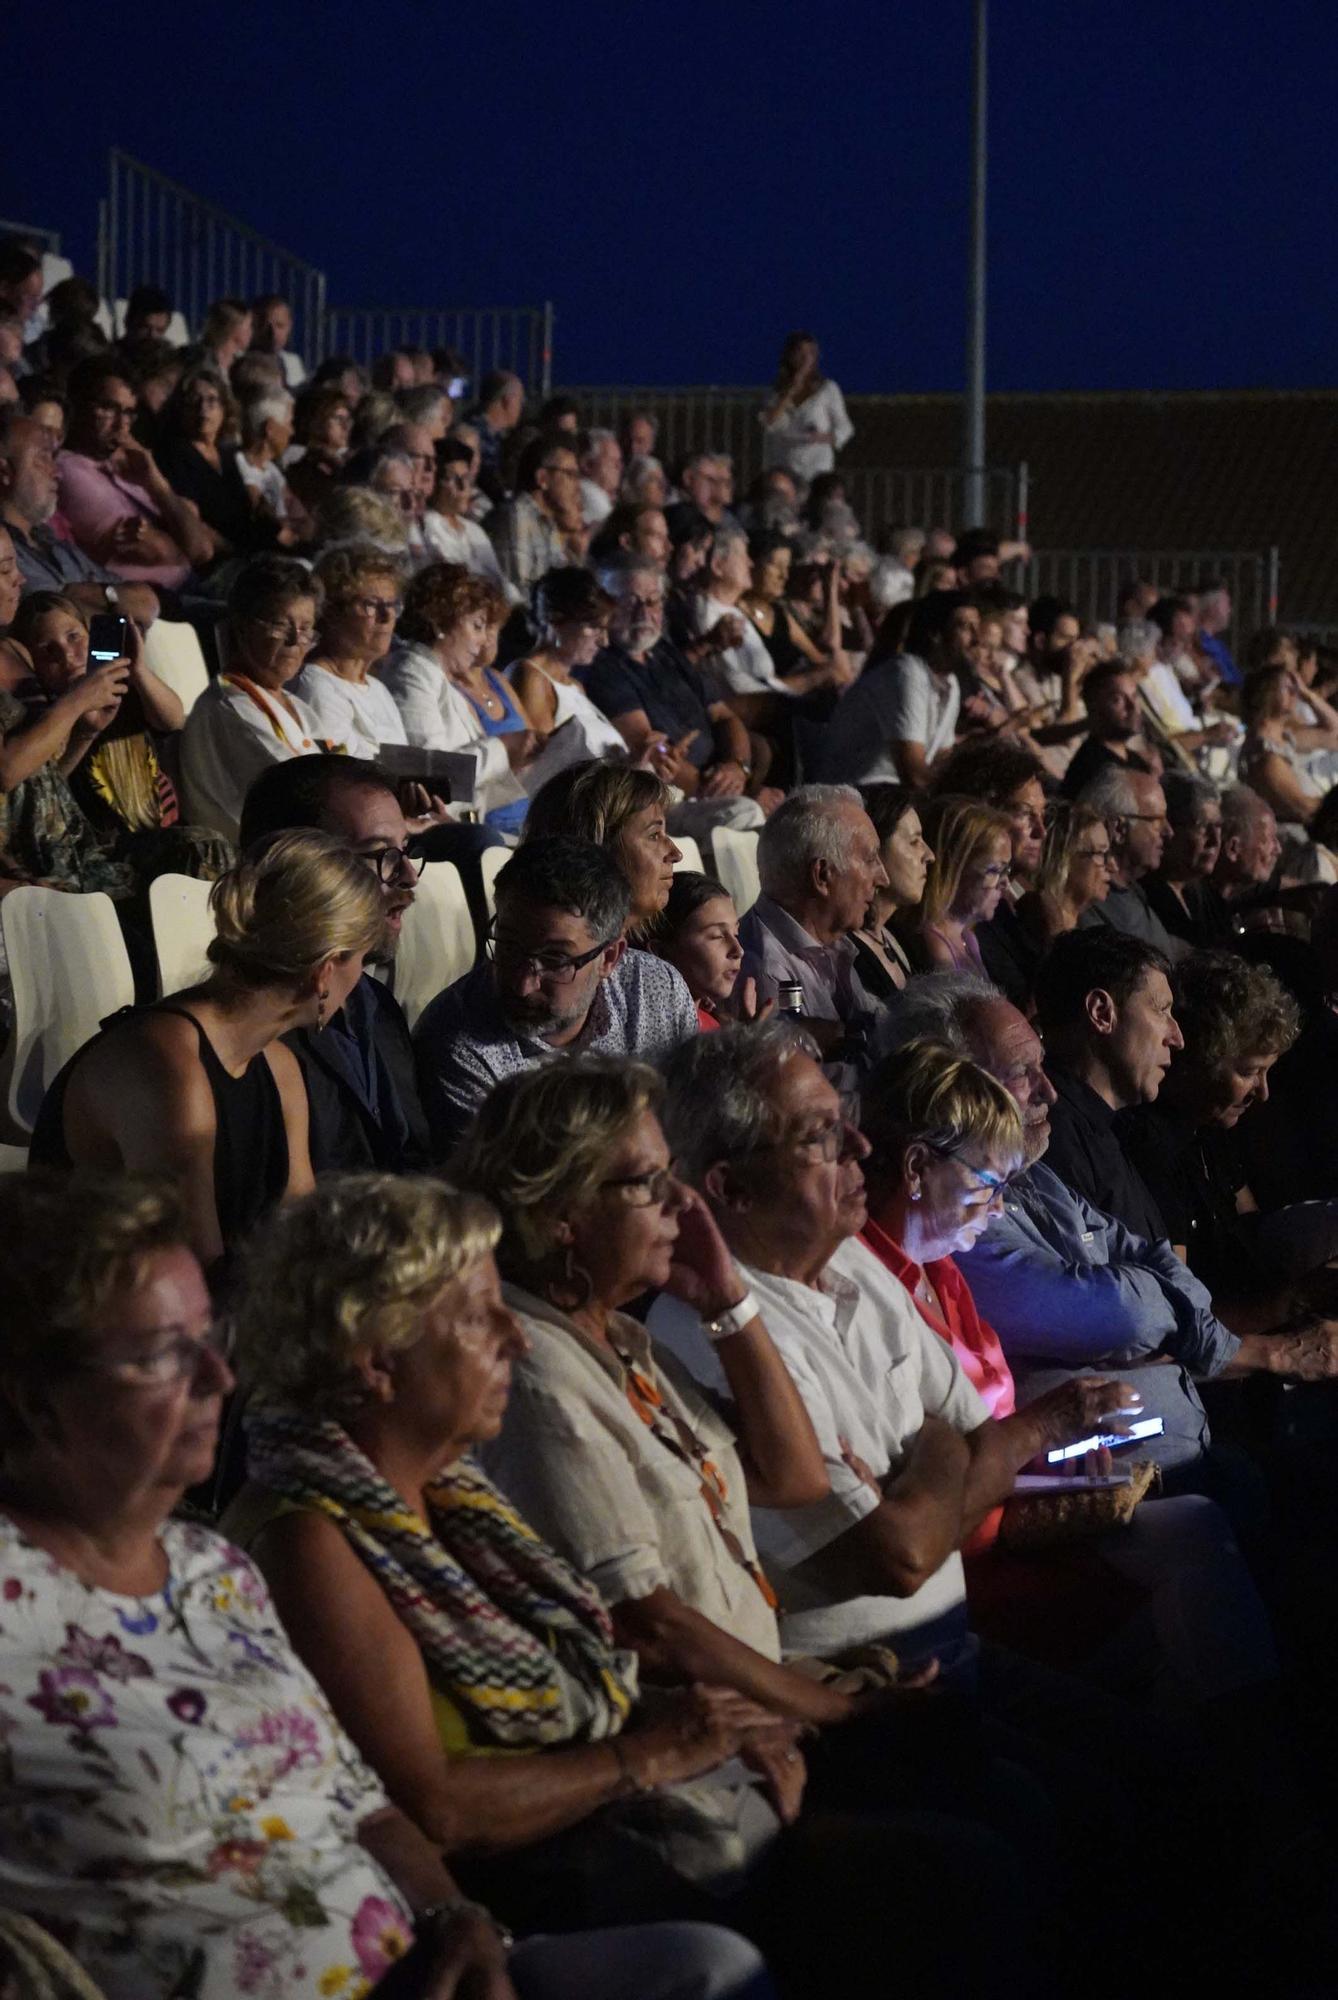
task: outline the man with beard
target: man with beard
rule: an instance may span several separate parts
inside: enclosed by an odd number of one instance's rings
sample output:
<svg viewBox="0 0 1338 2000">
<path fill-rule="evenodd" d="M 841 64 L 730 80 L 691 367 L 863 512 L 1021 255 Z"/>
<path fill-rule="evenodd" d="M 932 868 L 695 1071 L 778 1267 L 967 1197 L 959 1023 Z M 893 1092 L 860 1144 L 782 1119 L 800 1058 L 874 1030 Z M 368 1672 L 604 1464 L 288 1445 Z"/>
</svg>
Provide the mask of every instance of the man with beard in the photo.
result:
<svg viewBox="0 0 1338 2000">
<path fill-rule="evenodd" d="M 445 1162 L 486 1095 L 501 1078 L 570 1053 L 621 1056 L 656 1064 L 698 1029 L 697 1011 L 682 977 L 665 961 L 625 942 L 631 900 L 627 880 L 603 847 L 557 837 L 532 839 L 521 846 L 496 879 L 496 915 L 486 960 L 432 1001 L 414 1031 L 419 1070 L 434 1159 Z"/>
<path fill-rule="evenodd" d="M 424 1171 L 429 1163 L 428 1127 L 419 1096 L 410 1030 L 388 984 L 364 974 L 345 1003 L 321 1031 L 297 1029 L 285 1037 L 302 1066 L 309 1102 L 309 1143 L 313 1171 Z M 251 783 L 243 807 L 238 845 L 244 850 L 256 841 L 288 829 L 316 829 L 345 840 L 378 874 L 385 907 L 384 961 L 392 964 L 406 910 L 413 904 L 420 865 L 409 856 L 409 830 L 395 792 L 370 762 L 342 755 L 317 754 L 270 766 Z"/>
<path fill-rule="evenodd" d="M 1075 800 L 1098 773 L 1113 765 L 1128 771 L 1150 773 L 1152 766 L 1129 745 L 1140 729 L 1141 718 L 1135 678 L 1119 659 L 1104 662 L 1092 669 L 1083 682 L 1082 697 L 1088 714 L 1089 732 L 1078 746 L 1063 780 L 1062 789 L 1066 796 Z"/>
</svg>

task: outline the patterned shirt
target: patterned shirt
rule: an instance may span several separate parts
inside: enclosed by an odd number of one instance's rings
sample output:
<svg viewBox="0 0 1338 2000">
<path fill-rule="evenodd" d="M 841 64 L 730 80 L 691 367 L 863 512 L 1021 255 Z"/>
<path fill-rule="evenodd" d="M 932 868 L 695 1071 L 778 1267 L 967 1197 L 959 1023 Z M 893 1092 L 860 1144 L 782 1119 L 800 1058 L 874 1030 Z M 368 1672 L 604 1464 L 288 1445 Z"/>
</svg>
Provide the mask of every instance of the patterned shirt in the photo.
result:
<svg viewBox="0 0 1338 2000">
<path fill-rule="evenodd" d="M 556 525 L 529 494 L 519 494 L 496 508 L 489 517 L 487 530 L 512 603 L 527 603 L 532 585 L 551 568 L 568 566 L 569 552 Z"/>
</svg>

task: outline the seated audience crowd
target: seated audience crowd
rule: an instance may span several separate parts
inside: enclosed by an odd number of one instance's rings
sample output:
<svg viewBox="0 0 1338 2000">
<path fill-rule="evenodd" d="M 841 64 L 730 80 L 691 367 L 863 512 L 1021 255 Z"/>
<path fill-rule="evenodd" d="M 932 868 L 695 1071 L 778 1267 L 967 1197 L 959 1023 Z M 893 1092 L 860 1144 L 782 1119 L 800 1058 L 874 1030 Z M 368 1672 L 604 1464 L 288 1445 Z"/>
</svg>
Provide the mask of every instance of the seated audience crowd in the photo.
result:
<svg viewBox="0 0 1338 2000">
<path fill-rule="evenodd" d="M 1326 1679 L 1338 1503 L 1338 725 L 1312 650 L 1274 627 L 1233 651 L 1225 588 L 1170 595 L 1132 578 L 1112 628 L 1009 587 L 1024 549 L 979 527 L 859 523 L 837 464 L 851 417 L 809 334 L 786 340 L 746 492 L 719 451 L 662 464 L 653 412 L 590 430 L 569 396 L 530 412 L 520 378 L 411 348 L 304 368 L 283 297 L 216 300 L 189 348 L 168 345 L 174 300 L 141 287 L 113 339 L 77 278 L 43 298 L 39 260 L 0 242 L 0 326 L 15 397 L 0 401 L 0 911 L 42 913 L 51 963 L 0 964 L 7 1160 L 0 1186 L 0 1993 L 260 2000 L 815 2000 L 820 1993 L 1034 1996 L 1077 1979 L 1100 2000 L 1190 1961 L 1209 1991 L 1338 1992 L 1338 1744 Z M 105 896 L 129 969 L 100 1022 L 54 944 Z M 183 985 L 170 927 L 189 906 L 203 928 Z"/>
</svg>

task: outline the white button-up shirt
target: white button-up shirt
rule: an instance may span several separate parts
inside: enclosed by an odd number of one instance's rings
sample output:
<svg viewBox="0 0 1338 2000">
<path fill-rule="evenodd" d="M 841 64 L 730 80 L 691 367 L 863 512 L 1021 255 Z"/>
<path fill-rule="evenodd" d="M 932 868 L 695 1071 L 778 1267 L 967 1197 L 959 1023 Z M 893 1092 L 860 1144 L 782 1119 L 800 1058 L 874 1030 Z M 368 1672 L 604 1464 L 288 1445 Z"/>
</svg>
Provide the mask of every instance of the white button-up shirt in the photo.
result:
<svg viewBox="0 0 1338 2000">
<path fill-rule="evenodd" d="M 925 1626 L 966 1602 L 961 1556 L 954 1552 L 914 1595 L 842 1597 L 824 1574 L 823 1552 L 880 1504 L 879 1496 L 849 1468 L 842 1452 L 844 1438 L 879 1480 L 904 1465 L 928 1414 L 942 1417 L 964 1434 L 988 1420 L 988 1411 L 948 1345 L 924 1323 L 905 1288 L 858 1238 L 842 1243 L 814 1287 L 744 1265 L 741 1274 L 759 1301 L 764 1322 L 805 1403 L 820 1444 L 831 1486 L 828 1498 L 796 1509 L 753 1509 L 756 1546 L 781 1601 L 781 1642 L 786 1653 L 826 1656 Z M 727 1392 L 719 1362 L 692 1310 L 666 1295 L 658 1299 L 647 1323 L 657 1345 L 676 1355 L 707 1390 Z"/>
</svg>

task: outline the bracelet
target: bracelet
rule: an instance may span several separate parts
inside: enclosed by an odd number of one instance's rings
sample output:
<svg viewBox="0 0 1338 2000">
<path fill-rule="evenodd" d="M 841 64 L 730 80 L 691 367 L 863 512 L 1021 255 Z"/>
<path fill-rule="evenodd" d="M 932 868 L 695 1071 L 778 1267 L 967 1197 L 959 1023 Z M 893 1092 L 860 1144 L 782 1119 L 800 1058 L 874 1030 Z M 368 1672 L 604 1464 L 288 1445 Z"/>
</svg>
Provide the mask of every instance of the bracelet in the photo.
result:
<svg viewBox="0 0 1338 2000">
<path fill-rule="evenodd" d="M 747 1291 L 736 1304 L 703 1321 L 703 1326 L 708 1339 L 715 1343 L 741 1332 L 751 1320 L 760 1314 L 760 1306 L 752 1291 Z"/>
<path fill-rule="evenodd" d="M 466 1914 L 481 1917 L 495 1932 L 504 1950 L 509 1952 L 515 1943 L 511 1931 L 500 1923 L 487 1907 L 471 1899 L 460 1897 L 435 1902 L 416 1914 L 414 1921 L 415 1937 L 422 1938 L 432 1929 L 446 1929 L 461 1916 Z"/>
</svg>

